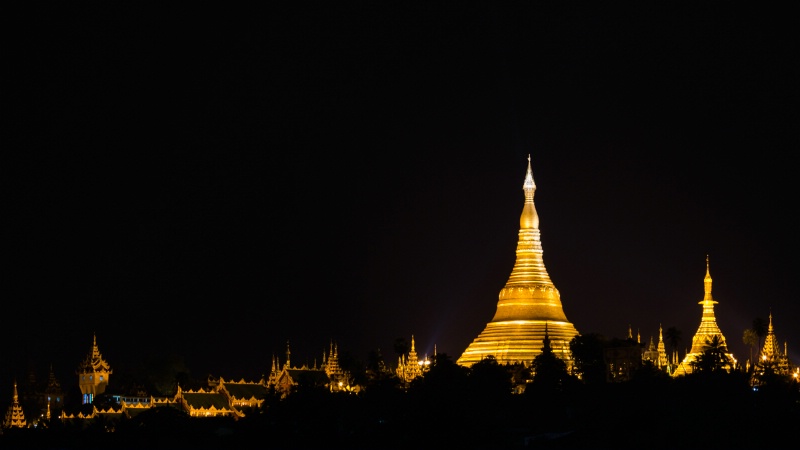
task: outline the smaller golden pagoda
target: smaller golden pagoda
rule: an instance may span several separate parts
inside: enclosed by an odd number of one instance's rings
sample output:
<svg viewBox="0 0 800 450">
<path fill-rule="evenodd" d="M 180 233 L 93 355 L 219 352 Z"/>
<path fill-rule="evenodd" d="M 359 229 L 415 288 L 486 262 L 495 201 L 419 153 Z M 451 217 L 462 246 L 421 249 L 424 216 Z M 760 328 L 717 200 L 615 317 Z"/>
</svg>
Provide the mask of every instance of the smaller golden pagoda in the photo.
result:
<svg viewBox="0 0 800 450">
<path fill-rule="evenodd" d="M 658 358 L 656 366 L 659 368 L 667 368 L 668 364 L 666 351 L 665 344 L 663 338 L 662 327 L 659 323 L 659 340 L 657 348 L 658 354 Z"/>
<path fill-rule="evenodd" d="M 790 371 L 790 366 L 788 356 L 788 347 L 785 342 L 783 352 L 781 349 L 774 331 L 772 314 L 770 310 L 768 330 L 764 345 L 760 352 L 757 364 L 757 373 L 763 373 L 767 366 L 771 367 L 776 373 L 787 375 Z"/>
<path fill-rule="evenodd" d="M 712 298 L 712 279 L 710 275 L 708 255 L 706 261 L 707 271 L 704 280 L 704 298 L 698 304 L 702 305 L 703 311 L 700 325 L 697 332 L 693 337 L 691 350 L 685 356 L 683 360 L 678 366 L 672 376 L 680 376 L 692 373 L 693 367 L 693 363 L 697 361 L 699 356 L 703 354 L 710 342 L 717 338 L 727 358 L 735 364 L 736 360 L 732 354 L 728 352 L 725 338 L 717 324 L 714 311 L 714 305 L 719 303 Z"/>
<path fill-rule="evenodd" d="M 415 342 L 413 334 L 411 337 L 411 346 L 408 355 L 402 355 L 398 357 L 398 365 L 396 369 L 396 375 L 406 385 L 419 376 L 423 375 L 423 371 L 428 368 L 423 364 L 427 361 L 420 361 L 417 353 L 415 349 Z"/>
<path fill-rule="evenodd" d="M 15 379 L 14 386 L 12 403 L 8 408 L 3 423 L 3 428 L 27 428 L 28 424 L 25 418 L 24 412 L 19 402 L 19 399 L 16 380 Z"/>
</svg>

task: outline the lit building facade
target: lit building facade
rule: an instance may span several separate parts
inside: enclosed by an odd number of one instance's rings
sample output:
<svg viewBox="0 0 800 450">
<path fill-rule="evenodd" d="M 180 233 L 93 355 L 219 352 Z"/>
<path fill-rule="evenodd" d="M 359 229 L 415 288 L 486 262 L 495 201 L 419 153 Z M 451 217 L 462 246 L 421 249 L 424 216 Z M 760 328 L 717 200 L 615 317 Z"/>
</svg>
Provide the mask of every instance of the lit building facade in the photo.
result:
<svg viewBox="0 0 800 450">
<path fill-rule="evenodd" d="M 110 376 L 113 371 L 107 362 L 103 358 L 98 348 L 96 334 L 93 338 L 93 343 L 91 352 L 80 365 L 77 372 L 80 390 L 82 394 L 82 404 L 91 404 L 97 395 L 104 393 L 109 381 Z"/>
</svg>

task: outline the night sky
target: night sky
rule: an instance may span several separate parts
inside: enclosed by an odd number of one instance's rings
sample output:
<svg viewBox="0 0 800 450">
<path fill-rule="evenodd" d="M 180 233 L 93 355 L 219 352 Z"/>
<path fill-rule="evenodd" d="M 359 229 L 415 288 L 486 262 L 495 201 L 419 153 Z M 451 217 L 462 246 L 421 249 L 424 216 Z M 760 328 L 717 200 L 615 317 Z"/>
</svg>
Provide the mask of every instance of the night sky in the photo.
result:
<svg viewBox="0 0 800 450">
<path fill-rule="evenodd" d="M 527 159 L 531 155 L 545 266 L 560 294 L 566 316 L 580 332 L 625 338 L 629 325 L 646 341 L 672 326 L 682 331 L 682 347 L 688 348 L 701 320 L 704 277 L 709 256 L 717 321 L 736 357 L 744 362 L 750 354 L 741 337 L 755 318 L 772 318 L 779 341 L 788 343 L 791 361 L 800 362 L 796 156 L 799 147 L 797 26 L 785 12 L 711 4 L 658 3 L 615 8 L 534 2 L 455 4 L 383 2 L 270 9 L 178 9 L 80 4 L 40 5 L 14 12 L 4 46 L 2 168 L 4 277 L 0 393 L 33 367 L 45 378 L 50 363 L 63 385 L 76 384 L 74 370 L 91 349 L 92 335 L 116 374 L 132 370 L 149 358 L 182 358 L 194 377 L 258 378 L 291 342 L 293 364 L 318 362 L 333 340 L 341 353 L 365 361 L 370 351 L 380 349 L 387 363 L 395 366 L 394 340 L 414 336 L 420 356 L 445 353 L 456 359 L 493 317 L 498 296 L 513 268 Z"/>
</svg>

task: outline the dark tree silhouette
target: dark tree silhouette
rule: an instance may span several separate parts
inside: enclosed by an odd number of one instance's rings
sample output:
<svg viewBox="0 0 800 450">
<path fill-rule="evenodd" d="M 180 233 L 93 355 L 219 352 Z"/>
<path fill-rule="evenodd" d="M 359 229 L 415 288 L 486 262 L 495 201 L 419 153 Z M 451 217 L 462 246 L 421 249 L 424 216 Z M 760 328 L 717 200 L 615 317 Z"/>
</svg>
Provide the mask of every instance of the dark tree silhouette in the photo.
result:
<svg viewBox="0 0 800 450">
<path fill-rule="evenodd" d="M 762 343 L 762 339 L 765 338 L 768 332 L 768 322 L 762 318 L 758 317 L 753 320 L 752 325 L 752 329 L 758 337 L 758 347 L 760 350 Z"/>
<path fill-rule="evenodd" d="M 474 364 L 471 368 L 469 379 L 470 386 L 474 393 L 483 396 L 500 397 L 510 395 L 512 391 L 512 375 L 508 367 L 499 364 L 493 356 L 488 356 L 479 362 Z"/>
<path fill-rule="evenodd" d="M 668 342 L 673 353 L 679 350 L 678 347 L 681 341 L 681 331 L 677 328 L 671 325 L 665 332 L 665 337 L 667 344 Z"/>
<path fill-rule="evenodd" d="M 569 345 L 574 362 L 574 371 L 586 384 L 604 383 L 606 379 L 604 358 L 603 354 L 606 343 L 606 339 L 602 335 L 595 333 L 590 333 L 585 335 L 578 335 L 571 340 Z"/>
<path fill-rule="evenodd" d="M 554 354 L 550 345 L 550 340 L 546 330 L 543 342 L 542 352 L 534 358 L 532 365 L 533 374 L 533 384 L 536 391 L 561 391 L 569 377 L 566 362 Z"/>
<path fill-rule="evenodd" d="M 410 344 L 404 337 L 399 337 L 395 339 L 393 346 L 394 353 L 399 357 L 407 355 L 410 349 Z"/>
<path fill-rule="evenodd" d="M 743 335 L 743 343 L 750 347 L 750 360 L 752 363 L 754 354 L 754 349 L 759 342 L 759 338 L 756 332 L 752 329 L 745 329 Z"/>
<path fill-rule="evenodd" d="M 706 340 L 703 351 L 692 364 L 693 370 L 702 373 L 708 373 L 720 371 L 730 367 L 732 362 L 727 354 L 727 347 L 719 336 L 715 335 L 710 339 Z"/>
</svg>

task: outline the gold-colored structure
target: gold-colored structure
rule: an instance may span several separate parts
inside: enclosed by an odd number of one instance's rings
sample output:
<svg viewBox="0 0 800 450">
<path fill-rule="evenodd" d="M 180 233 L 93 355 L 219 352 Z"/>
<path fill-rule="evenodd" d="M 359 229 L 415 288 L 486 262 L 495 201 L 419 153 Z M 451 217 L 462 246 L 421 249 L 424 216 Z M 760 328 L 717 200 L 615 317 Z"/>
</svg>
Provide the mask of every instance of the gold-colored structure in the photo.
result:
<svg viewBox="0 0 800 450">
<path fill-rule="evenodd" d="M 91 404 L 97 395 L 104 393 L 109 381 L 110 376 L 113 372 L 107 361 L 104 360 L 99 350 L 96 339 L 94 334 L 93 339 L 92 352 L 80 363 L 77 373 L 79 380 L 79 385 L 83 399 L 83 404 Z"/>
<path fill-rule="evenodd" d="M 430 362 L 427 357 L 423 360 L 420 360 L 415 349 L 415 340 L 413 334 L 411 337 L 411 346 L 407 356 L 405 355 L 398 356 L 398 364 L 395 372 L 399 380 L 401 380 L 406 386 L 416 378 L 422 376 L 429 368 Z"/>
<path fill-rule="evenodd" d="M 506 285 L 500 292 L 495 315 L 485 328 L 456 361 L 460 365 L 469 367 L 491 355 L 501 364 L 530 364 L 536 356 L 540 354 L 547 329 L 553 352 L 562 359 L 571 360 L 569 341 L 580 333 L 566 318 L 558 291 L 549 277 L 543 261 L 543 252 L 540 238 L 539 219 L 534 203 L 535 188 L 529 156 L 528 164 L 523 186 L 524 204 L 520 220 L 519 237 L 516 252 L 516 261 Z"/>
<path fill-rule="evenodd" d="M 784 348 L 782 351 L 774 330 L 771 311 L 770 310 L 769 319 L 768 332 L 762 349 L 761 349 L 756 367 L 755 374 L 763 374 L 766 368 L 770 367 L 776 374 L 787 375 L 791 372 L 791 365 L 788 356 L 788 343 L 784 342 Z"/>
<path fill-rule="evenodd" d="M 24 412 L 19 402 L 19 399 L 16 380 L 15 379 L 14 386 L 12 403 L 8 408 L 2 424 L 2 428 L 28 428 L 28 423 L 25 417 Z"/>
<path fill-rule="evenodd" d="M 728 352 L 726 340 L 716 322 L 714 310 L 714 305 L 719 303 L 712 298 L 712 279 L 710 275 L 708 255 L 706 259 L 707 271 L 704 280 L 704 299 L 697 304 L 702 305 L 703 311 L 700 325 L 692 340 L 692 346 L 690 352 L 686 354 L 683 360 L 674 371 L 673 376 L 680 376 L 692 373 L 693 367 L 693 363 L 697 361 L 699 355 L 703 354 L 710 342 L 717 336 L 724 354 L 735 364 L 736 360 L 732 354 Z"/>
</svg>

